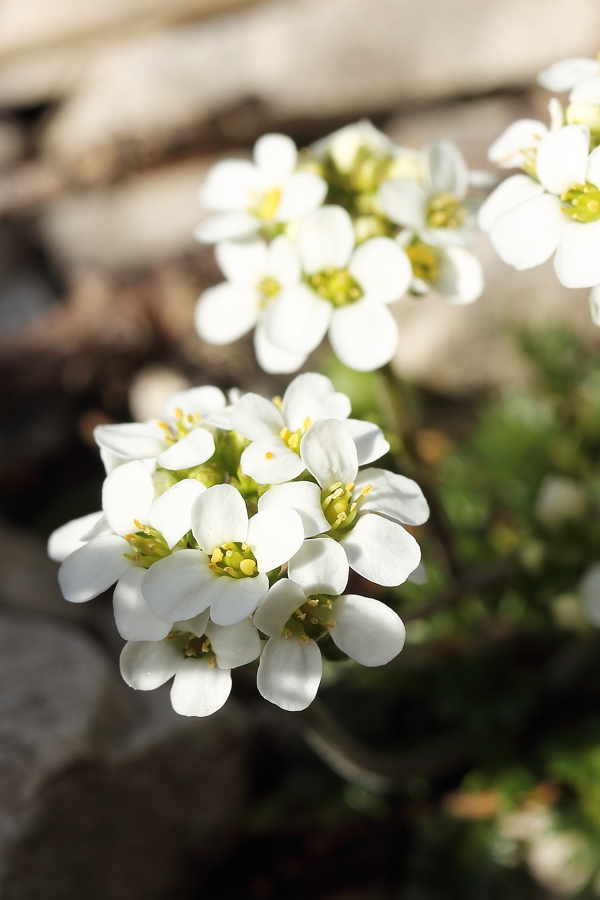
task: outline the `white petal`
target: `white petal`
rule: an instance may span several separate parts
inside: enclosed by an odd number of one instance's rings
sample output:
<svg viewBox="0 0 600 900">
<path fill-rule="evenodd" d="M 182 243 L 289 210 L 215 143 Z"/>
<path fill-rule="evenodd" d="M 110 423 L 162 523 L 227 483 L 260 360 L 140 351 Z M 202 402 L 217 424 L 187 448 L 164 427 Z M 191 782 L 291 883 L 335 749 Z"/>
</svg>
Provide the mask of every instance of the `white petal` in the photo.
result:
<svg viewBox="0 0 600 900">
<path fill-rule="evenodd" d="M 348 581 L 349 569 L 346 554 L 342 546 L 336 541 L 330 538 L 315 538 L 304 542 L 297 554 L 290 561 L 288 571 L 289 579 L 300 585 L 307 596 L 322 593 L 334 595 L 340 595 L 345 589 Z"/>
<path fill-rule="evenodd" d="M 239 339 L 255 325 L 260 312 L 260 297 L 256 288 L 232 284 L 225 282 L 203 292 L 198 301 L 194 313 L 194 324 L 197 332 L 202 339 L 214 345 L 224 345 Z"/>
<path fill-rule="evenodd" d="M 190 619 L 176 621 L 173 625 L 174 629 L 183 633 L 188 632 L 198 637 L 202 637 L 205 633 L 206 628 L 209 620 L 209 609 L 206 609 L 201 613 Z"/>
<path fill-rule="evenodd" d="M 570 90 L 581 81 L 598 73 L 599 64 L 597 59 L 581 58 L 569 58 L 553 64 L 540 73 L 537 80 L 540 85 L 551 91 L 562 92 Z"/>
<path fill-rule="evenodd" d="M 426 175 L 432 194 L 437 195 L 449 193 L 462 200 L 466 195 L 468 189 L 469 177 L 468 168 L 459 147 L 453 142 L 445 139 L 434 141 L 424 149 Z"/>
<path fill-rule="evenodd" d="M 484 288 L 483 268 L 477 257 L 462 247 L 448 247 L 438 254 L 438 274 L 434 284 L 435 289 L 446 297 L 448 301 L 456 305 L 464 305 L 472 303 L 480 297 Z"/>
<path fill-rule="evenodd" d="M 246 618 L 233 625 L 227 626 L 222 626 L 209 622 L 206 627 L 206 634 L 209 639 L 217 660 L 217 665 L 222 669 L 231 669 L 248 663 L 259 657 L 261 650 L 261 642 L 257 631 L 250 618 Z"/>
<path fill-rule="evenodd" d="M 372 423 L 367 421 L 354 419 L 348 419 L 344 422 L 353 439 L 356 446 L 359 466 L 366 465 L 378 459 L 389 451 L 390 447 L 389 443 L 385 438 L 380 428 Z"/>
<path fill-rule="evenodd" d="M 428 504 L 419 485 L 411 479 L 384 469 L 368 468 L 360 472 L 356 480 L 356 490 L 357 495 L 366 485 L 371 484 L 371 490 L 363 499 L 360 504 L 361 512 L 377 512 L 386 517 L 402 524 L 411 525 L 422 525 L 429 519 L 429 509 Z"/>
<path fill-rule="evenodd" d="M 258 238 L 245 241 L 219 243 L 215 248 L 215 256 L 218 264 L 226 279 L 233 284 L 253 289 L 267 274 L 268 247 L 264 239 Z"/>
<path fill-rule="evenodd" d="M 279 184 L 287 180 L 291 175 L 296 167 L 297 155 L 297 149 L 292 139 L 282 134 L 268 134 L 259 138 L 255 144 L 253 154 L 256 165 L 260 171 L 265 184 Z"/>
<path fill-rule="evenodd" d="M 229 542 L 245 542 L 248 529 L 248 516 L 245 502 L 241 494 L 233 485 L 220 484 L 212 487 L 196 498 L 192 508 L 192 530 L 201 550 L 210 556 L 215 548 Z"/>
<path fill-rule="evenodd" d="M 141 583 L 146 573 L 145 569 L 138 567 L 133 567 L 126 570 L 120 578 L 116 586 L 113 597 L 113 606 L 116 626 L 121 637 L 128 641 L 160 641 L 168 635 L 171 629 L 171 623 L 158 618 L 150 609 L 141 591 Z"/>
<path fill-rule="evenodd" d="M 305 539 L 329 530 L 330 525 L 324 515 L 321 506 L 321 491 L 318 485 L 305 481 L 300 481 L 276 485 L 272 487 L 263 494 L 259 500 L 258 507 L 259 512 L 269 509 L 278 508 L 291 508 L 299 514 L 303 524 Z"/>
<path fill-rule="evenodd" d="M 330 268 L 338 269 L 346 267 L 349 262 L 355 242 L 355 233 L 349 214 L 341 207 L 333 205 L 320 208 L 306 216 L 301 222 L 297 232 L 296 243 L 305 273 L 312 274 Z"/>
<path fill-rule="evenodd" d="M 252 442 L 242 453 L 240 463 L 243 474 L 248 475 L 260 484 L 277 484 L 292 480 L 302 474 L 306 467 L 302 459 L 284 443 L 282 439 L 277 436 L 266 436 Z"/>
<path fill-rule="evenodd" d="M 390 303 L 396 301 L 408 290 L 412 276 L 412 267 L 408 256 L 395 240 L 385 237 L 375 237 L 366 241 L 355 250 L 348 269 L 369 298 L 380 303 Z"/>
<path fill-rule="evenodd" d="M 300 260 L 296 248 L 290 239 L 284 235 L 280 235 L 273 240 L 268 249 L 268 259 L 267 266 L 269 275 L 279 284 L 284 287 L 290 286 L 298 282 L 301 276 L 301 269 Z"/>
<path fill-rule="evenodd" d="M 328 419 L 311 426 L 302 439 L 300 446 L 302 461 L 324 490 L 337 482 L 344 484 L 355 481 L 358 468 L 358 460 L 356 446 L 345 424 L 336 419 Z"/>
<path fill-rule="evenodd" d="M 98 446 L 109 451 L 120 458 L 137 460 L 156 457 L 167 447 L 164 432 L 155 423 L 130 423 L 114 425 L 105 425 L 97 426 L 94 430 L 94 438 Z"/>
<path fill-rule="evenodd" d="M 378 192 L 378 201 L 386 217 L 397 224 L 412 228 L 418 231 L 422 230 L 426 224 L 425 216 L 427 203 L 427 199 L 423 187 L 415 181 L 406 179 L 383 181 Z"/>
<path fill-rule="evenodd" d="M 61 565 L 58 574 L 59 585 L 66 600 L 79 603 L 92 599 L 106 590 L 115 583 L 127 568 L 133 566 L 133 562 L 125 557 L 124 553 L 132 553 L 131 545 L 122 537 L 115 535 L 107 535 L 98 537 L 87 543 L 67 557 Z"/>
<path fill-rule="evenodd" d="M 190 468 L 204 463 L 212 457 L 215 451 L 214 436 L 205 428 L 197 427 L 158 456 L 158 462 L 163 468 L 171 470 L 178 470 Z"/>
<path fill-rule="evenodd" d="M 228 212 L 213 216 L 200 223 L 194 230 L 194 238 L 199 242 L 211 244 L 229 240 L 242 239 L 252 236 L 261 226 L 261 221 L 250 213 L 242 211 L 238 212 Z"/>
<path fill-rule="evenodd" d="M 289 352 L 309 354 L 322 342 L 330 323 L 333 309 L 331 302 L 320 297 L 303 282 L 283 290 L 269 306 L 265 312 L 264 325 L 268 339 L 277 346 Z"/>
<path fill-rule="evenodd" d="M 136 519 L 141 523 L 146 524 L 149 509 L 154 499 L 154 487 L 151 476 L 142 461 L 136 460 L 127 463 L 113 470 L 104 481 L 102 492 L 102 505 L 107 520 L 112 530 L 117 534 L 124 535 L 137 531 L 138 527 L 133 523 Z"/>
<path fill-rule="evenodd" d="M 232 409 L 232 423 L 234 430 L 249 440 L 254 441 L 261 437 L 269 435 L 277 435 L 285 426 L 285 422 L 280 412 L 272 402 L 257 394 L 247 392 Z"/>
<path fill-rule="evenodd" d="M 419 586 L 424 585 L 428 583 L 428 577 L 426 568 L 422 560 L 415 570 L 408 576 L 407 581 L 414 584 Z"/>
<path fill-rule="evenodd" d="M 396 322 L 388 308 L 376 302 L 371 302 L 366 297 L 354 304 L 335 310 L 329 332 L 330 341 L 336 355 L 345 365 L 358 371 L 371 371 L 381 367 L 391 360 L 396 350 L 398 339 L 398 330 Z"/>
<path fill-rule="evenodd" d="M 258 690 L 264 698 L 288 711 L 297 711 L 307 708 L 316 696 L 322 675 L 322 660 L 320 650 L 314 641 L 303 642 L 299 637 L 293 636 L 288 640 L 283 636 L 270 638 L 262 654 L 257 675 Z"/>
<path fill-rule="evenodd" d="M 284 186 L 275 217 L 277 222 L 285 222 L 305 216 L 320 207 L 324 200 L 327 193 L 327 183 L 316 174 L 308 172 L 297 172 L 292 175 Z"/>
<path fill-rule="evenodd" d="M 200 658 L 188 658 L 182 663 L 177 672 L 170 693 L 171 701 L 174 711 L 181 715 L 188 716 L 203 717 L 211 715 L 218 711 L 225 703 L 230 695 L 232 683 L 230 670 L 208 665 L 208 660 Z"/>
<path fill-rule="evenodd" d="M 259 572 L 268 572 L 277 569 L 287 562 L 298 550 L 304 541 L 304 529 L 302 520 L 297 512 L 290 508 L 272 508 L 260 511 L 249 520 L 246 541 L 257 560 L 257 567 Z"/>
<path fill-rule="evenodd" d="M 122 677 L 129 686 L 137 690 L 153 690 L 159 687 L 171 678 L 177 671 L 182 664 L 182 653 L 169 641 L 141 641 L 127 643 L 121 652 L 120 661 L 120 669 Z"/>
<path fill-rule="evenodd" d="M 293 380 L 284 393 L 281 411 L 288 427 L 293 431 L 303 426 L 307 417 L 311 420 L 312 424 L 327 418 L 347 419 L 351 411 L 351 404 L 347 395 L 336 391 L 330 379 L 323 375 L 316 373 L 305 373 L 298 376 Z"/>
<path fill-rule="evenodd" d="M 147 571 L 142 583 L 142 592 L 150 608 L 158 617 L 170 622 L 190 619 L 204 611 L 213 600 L 219 579 L 208 568 L 208 558 L 199 550 L 181 550 L 153 564 Z"/>
<path fill-rule="evenodd" d="M 254 625 L 267 636 L 277 636 L 281 634 L 287 622 L 295 611 L 301 607 L 306 601 L 306 595 L 300 586 L 292 580 L 284 578 L 274 584 L 268 592 L 263 602 L 259 605 L 254 614 Z"/>
<path fill-rule="evenodd" d="M 404 646 L 405 636 L 405 628 L 400 618 L 392 609 L 377 600 L 356 595 L 347 595 L 335 600 L 333 614 L 336 623 L 330 630 L 331 637 L 339 648 L 358 663 L 365 666 L 379 666 L 387 663 L 398 655 Z"/>
<path fill-rule="evenodd" d="M 259 322 L 256 328 L 254 336 L 254 346 L 256 358 L 263 371 L 272 374 L 288 374 L 296 371 L 304 364 L 307 354 L 291 353 L 278 347 L 268 339 L 263 323 Z"/>
<path fill-rule="evenodd" d="M 561 231 L 565 223 L 565 218 L 560 208 L 560 201 L 552 195 L 544 194 L 528 200 L 499 217 L 492 228 L 490 234 L 492 244 L 503 261 L 519 270 L 532 268 L 546 261 L 556 249 Z"/>
<path fill-rule="evenodd" d="M 519 174 L 508 178 L 499 185 L 482 204 L 478 214 L 478 225 L 484 231 L 489 232 L 500 216 L 530 198 L 543 194 L 544 190 L 542 186 L 527 175 Z"/>
<path fill-rule="evenodd" d="M 503 168 L 519 167 L 524 159 L 522 151 L 536 148 L 541 138 L 548 132 L 548 128 L 544 123 L 531 119 L 521 119 L 511 124 L 490 146 L 488 152 L 488 159 Z"/>
<path fill-rule="evenodd" d="M 237 579 L 222 575 L 218 580 L 218 587 L 211 604 L 210 616 L 212 621 L 219 625 L 230 626 L 247 618 L 265 598 L 269 587 L 267 575 L 261 574 L 257 576 Z"/>
<path fill-rule="evenodd" d="M 87 535 L 94 526 L 104 522 L 106 528 L 103 511 L 99 511 L 70 521 L 53 532 L 48 541 L 48 554 L 51 559 L 57 562 L 62 562 L 68 556 L 87 542 Z"/>
<path fill-rule="evenodd" d="M 582 104 L 596 106 L 600 104 L 600 75 L 596 74 L 594 77 L 587 78 L 574 87 L 570 94 L 569 99 L 572 104 Z"/>
<path fill-rule="evenodd" d="M 600 147 L 596 147 L 591 153 L 588 160 L 587 176 L 587 180 L 600 188 Z"/>
<path fill-rule="evenodd" d="M 381 516 L 369 513 L 360 516 L 354 528 L 341 542 L 347 554 L 350 567 L 369 581 L 385 586 L 396 586 L 403 583 L 420 562 L 421 553 L 418 543 L 403 527 Z"/>
<path fill-rule="evenodd" d="M 537 176 L 542 185 L 551 193 L 560 195 L 574 183 L 584 183 L 586 176 L 589 148 L 589 130 L 586 126 L 576 125 L 568 125 L 544 136 L 539 144 L 536 157 L 536 170 Z"/>
<path fill-rule="evenodd" d="M 170 549 L 191 529 L 191 511 L 195 499 L 206 490 L 206 487 L 195 479 L 187 479 L 175 484 L 165 492 L 152 504 L 148 516 L 148 524 L 160 532 Z"/>
<path fill-rule="evenodd" d="M 591 292 L 589 298 L 591 317 L 595 325 L 600 326 L 600 286 L 596 286 Z"/>
<path fill-rule="evenodd" d="M 572 288 L 593 287 L 600 284 L 600 220 L 589 223 L 582 223 L 571 221 L 567 221 L 561 233 L 555 260 L 555 270 L 560 281 L 565 287 Z"/>
<path fill-rule="evenodd" d="M 200 191 L 200 201 L 203 206 L 209 209 L 221 212 L 246 208 L 250 193 L 258 187 L 259 177 L 256 167 L 248 160 L 231 160 L 219 161 L 210 169 L 205 183 Z"/>
<path fill-rule="evenodd" d="M 209 385 L 205 385 L 178 392 L 171 396 L 163 408 L 160 416 L 175 425 L 177 418 L 176 410 L 180 411 L 185 415 L 199 415 L 203 418 L 211 416 L 223 410 L 226 405 L 226 397 L 219 388 Z"/>
</svg>

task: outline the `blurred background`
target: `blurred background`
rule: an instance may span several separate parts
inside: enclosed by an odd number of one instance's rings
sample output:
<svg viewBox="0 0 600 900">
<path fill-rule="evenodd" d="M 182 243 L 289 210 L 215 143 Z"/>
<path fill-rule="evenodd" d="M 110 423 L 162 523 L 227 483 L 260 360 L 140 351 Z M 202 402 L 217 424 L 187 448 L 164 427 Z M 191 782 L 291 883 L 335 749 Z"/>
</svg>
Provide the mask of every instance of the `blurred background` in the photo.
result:
<svg viewBox="0 0 600 900">
<path fill-rule="evenodd" d="M 430 585 L 399 592 L 397 609 L 414 620 L 407 650 L 381 674 L 329 673 L 324 699 L 351 731 L 374 748 L 409 754 L 389 796 L 363 781 L 349 785 L 317 758 L 302 739 L 303 724 L 262 702 L 242 675 L 226 708 L 208 721 L 184 721 L 171 712 L 167 692 L 138 696 L 121 685 L 116 664 L 120 647 L 108 596 L 79 607 L 62 600 L 44 543 L 52 528 L 98 508 L 103 472 L 91 435 L 96 424 L 154 416 L 173 391 L 202 382 L 281 394 L 287 382 L 259 372 L 248 340 L 221 349 L 201 343 L 192 326 L 193 306 L 202 289 L 221 280 L 211 249 L 195 245 L 191 232 L 203 215 L 196 195 L 209 167 L 222 156 L 246 155 L 263 132 L 286 131 L 301 147 L 364 115 L 399 142 L 415 147 L 440 136 L 457 140 L 472 168 L 488 168 L 486 148 L 510 122 L 521 117 L 546 118 L 549 95 L 534 83 L 537 72 L 559 58 L 596 55 L 600 44 L 600 4 L 593 0 L 65 0 L 0 0 L 0 839 L 0 882 L 5 898 L 192 898 L 210 893 L 215 900 L 429 900 L 600 895 L 600 757 L 597 752 L 600 650 L 574 590 L 582 571 L 600 552 L 597 518 L 600 396 L 596 358 L 600 332 L 591 324 L 586 293 L 561 287 L 550 265 L 519 274 L 498 261 L 483 235 L 475 248 L 487 272 L 485 293 L 471 308 L 452 307 L 435 295 L 394 305 L 402 336 L 394 366 L 415 388 L 419 453 L 431 479 L 438 480 L 463 567 L 502 562 L 491 592 L 475 578 L 465 609 L 455 615 L 443 565 L 432 548 Z M 331 366 L 324 351 L 306 367 L 321 367 L 352 395 L 357 413 L 376 416 L 376 383 Z M 540 489 L 558 476 L 579 496 L 558 524 L 540 513 Z M 527 546 L 530 568 L 506 586 L 516 548 Z M 583 722 L 585 735 L 574 750 L 567 742 Z M 427 599 L 438 618 L 419 615 Z"/>
</svg>

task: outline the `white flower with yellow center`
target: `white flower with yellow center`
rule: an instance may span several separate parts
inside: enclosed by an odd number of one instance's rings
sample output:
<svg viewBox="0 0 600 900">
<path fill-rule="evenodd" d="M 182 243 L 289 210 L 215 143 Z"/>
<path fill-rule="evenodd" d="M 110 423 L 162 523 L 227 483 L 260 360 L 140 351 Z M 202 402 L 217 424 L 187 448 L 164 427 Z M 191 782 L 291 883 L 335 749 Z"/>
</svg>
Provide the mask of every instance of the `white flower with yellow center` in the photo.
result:
<svg viewBox="0 0 600 900">
<path fill-rule="evenodd" d="M 404 249 L 410 259 L 413 271 L 413 278 L 411 282 L 411 293 L 418 295 L 424 295 L 433 290 L 442 295 L 453 305 L 464 305 L 472 303 L 480 297 L 484 288 L 483 268 L 478 258 L 464 247 L 434 246 L 426 244 L 409 229 L 405 229 L 398 235 L 397 240 Z"/>
<path fill-rule="evenodd" d="M 118 581 L 116 595 L 120 590 L 139 593 L 141 581 L 148 568 L 166 557 L 191 529 L 191 513 L 194 502 L 207 488 L 194 479 L 179 482 L 157 498 L 151 475 L 141 461 L 131 461 L 114 469 L 105 480 L 102 493 L 102 512 L 67 524 L 52 535 L 49 542 L 49 554 L 62 564 L 59 570 L 59 584 L 66 599 L 72 602 L 84 602 L 97 596 Z M 93 528 L 84 530 L 90 522 Z"/>
<path fill-rule="evenodd" d="M 322 591 L 319 582 L 324 564 L 339 587 L 338 593 L 344 589 L 348 576 L 348 567 L 372 582 L 390 587 L 402 584 L 419 565 L 421 555 L 419 545 L 402 525 L 422 525 L 429 516 L 428 505 L 418 485 L 412 480 L 381 469 L 369 468 L 359 471 L 356 447 L 343 421 L 331 419 L 320 422 L 308 431 L 301 441 L 301 454 L 303 462 L 320 487 L 322 511 L 329 527 L 319 536 L 306 541 L 289 563 L 288 576 L 310 593 Z"/>
<path fill-rule="evenodd" d="M 411 275 L 410 263 L 404 251 L 392 239 L 385 237 L 370 238 L 355 249 L 355 233 L 349 214 L 339 206 L 326 206 L 305 217 L 298 226 L 296 244 L 305 276 L 304 282 L 283 292 L 269 307 L 265 319 L 266 334 L 273 343 L 287 351 L 308 354 L 319 345 L 327 332 L 335 353 L 344 364 L 359 371 L 368 371 L 381 367 L 393 357 L 397 343 L 397 325 L 387 306 L 401 297 L 409 287 Z"/>
<path fill-rule="evenodd" d="M 204 207 L 218 213 L 199 225 L 195 232 L 196 239 L 209 244 L 248 237 L 263 229 L 278 229 L 319 207 L 325 199 L 328 187 L 324 180 L 311 172 L 297 171 L 297 148 L 289 137 L 278 134 L 270 134 L 262 137 L 255 143 L 253 163 L 247 160 L 225 160 L 213 166 L 200 193 L 200 201 Z"/>
<path fill-rule="evenodd" d="M 411 230 L 426 244 L 442 246 L 463 245 L 469 241 L 471 225 L 469 214 L 463 203 L 469 187 L 469 170 L 459 149 L 452 141 L 435 141 L 422 151 L 423 178 L 421 182 L 411 179 L 396 179 L 383 182 L 378 190 L 378 200 L 383 213 L 391 222 Z"/>
<path fill-rule="evenodd" d="M 350 399 L 344 394 L 337 392 L 329 379 L 317 373 L 306 373 L 295 378 L 288 387 L 282 400 L 270 401 L 253 393 L 245 394 L 232 410 L 232 427 L 251 442 L 241 456 L 242 472 L 262 484 L 277 484 L 292 480 L 302 474 L 306 467 L 300 456 L 300 444 L 303 436 L 312 425 L 324 419 L 335 418 L 344 420 L 356 443 L 362 465 L 377 459 L 389 450 L 389 445 L 379 428 L 371 423 L 348 419 L 351 409 Z"/>
<path fill-rule="evenodd" d="M 322 659 L 317 640 L 328 631 L 336 645 L 351 658 L 364 666 L 377 666 L 386 664 L 402 650 L 405 638 L 404 625 L 395 612 L 379 601 L 356 595 L 336 596 L 312 595 L 287 578 L 274 585 L 254 614 L 254 623 L 269 639 L 262 653 L 257 676 L 257 686 L 263 697 L 284 709 L 294 711 L 305 709 L 314 700 L 321 680 L 322 672 Z"/>
<path fill-rule="evenodd" d="M 304 531 L 301 517 L 295 510 L 287 508 L 265 510 L 249 518 L 245 502 L 239 491 L 233 485 L 221 484 L 210 488 L 196 498 L 191 511 L 191 530 L 198 549 L 181 549 L 150 567 L 142 582 L 142 592 L 154 614 L 167 621 L 189 619 L 209 608 L 212 621 L 220 625 L 231 625 L 249 616 L 265 596 L 269 586 L 268 573 L 281 568 L 299 549 L 304 539 Z"/>
<path fill-rule="evenodd" d="M 544 87 L 550 90 L 560 92 L 570 91 L 569 98 L 569 103 L 565 111 L 566 123 L 571 124 L 582 124 L 587 125 L 596 137 L 600 136 L 600 59 L 580 58 L 570 58 L 551 65 L 538 76 L 538 82 Z"/>
<path fill-rule="evenodd" d="M 515 175 L 502 182 L 483 204 L 479 213 L 479 226 L 489 233 L 493 246 L 504 261 L 520 270 L 531 268 L 544 262 L 556 253 L 554 264 L 559 281 L 568 288 L 594 287 L 600 283 L 600 148 L 589 153 L 590 133 L 586 126 L 568 125 L 547 134 L 540 141 L 536 156 L 536 180 L 524 174 Z"/>
<path fill-rule="evenodd" d="M 289 353 L 271 345 L 264 329 L 264 315 L 269 305 L 282 291 L 299 283 L 301 276 L 301 267 L 296 248 L 286 236 L 280 235 L 269 244 L 261 239 L 236 242 L 224 242 L 217 245 L 215 251 L 217 261 L 227 281 L 205 291 L 198 300 L 195 312 L 195 327 L 201 338 L 211 344 L 222 345 L 233 342 L 255 327 L 255 351 L 260 365 L 266 372 L 295 372 L 304 362 L 307 354 Z"/>
<path fill-rule="evenodd" d="M 167 626 L 168 632 L 163 639 L 130 641 L 124 646 L 120 659 L 120 667 L 123 678 L 130 687 L 139 690 L 154 690 L 174 677 L 171 693 L 171 700 L 174 710 L 181 715 L 204 717 L 212 714 L 224 705 L 231 691 L 231 669 L 252 661 L 260 655 L 261 645 L 257 630 L 248 618 L 226 628 L 210 622 L 207 611 L 190 620 L 176 622 L 171 626 Z"/>
<path fill-rule="evenodd" d="M 228 427 L 226 416 L 226 399 L 222 391 L 212 386 L 202 386 L 181 392 L 170 398 L 163 410 L 161 420 L 142 423 L 131 423 L 97 426 L 94 430 L 94 438 L 100 448 L 103 461 L 108 472 L 124 462 L 135 459 L 147 461 L 151 470 L 157 462 L 164 469 L 179 470 L 201 465 L 212 457 L 215 451 L 214 437 L 210 429 L 214 427 Z"/>
<path fill-rule="evenodd" d="M 546 124 L 540 121 L 529 119 L 522 119 L 511 124 L 505 130 L 490 146 L 487 154 L 489 161 L 502 168 L 521 168 L 526 171 L 535 172 L 535 155 L 541 139 L 547 134 L 549 129 Z"/>
</svg>

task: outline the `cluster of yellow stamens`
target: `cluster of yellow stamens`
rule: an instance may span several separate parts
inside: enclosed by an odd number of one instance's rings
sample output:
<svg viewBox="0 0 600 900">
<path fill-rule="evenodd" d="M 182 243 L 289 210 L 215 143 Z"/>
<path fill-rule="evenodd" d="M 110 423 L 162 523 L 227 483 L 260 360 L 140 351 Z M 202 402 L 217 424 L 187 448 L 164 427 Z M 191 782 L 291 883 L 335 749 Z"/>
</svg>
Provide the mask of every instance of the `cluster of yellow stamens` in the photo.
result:
<svg viewBox="0 0 600 900">
<path fill-rule="evenodd" d="M 184 437 L 200 423 L 203 417 L 198 413 L 189 413 L 185 414 L 179 407 L 174 410 L 176 422 L 174 427 L 175 435 L 173 433 L 173 428 L 167 423 L 163 421 L 158 421 L 158 426 L 165 432 L 165 441 L 170 444 L 173 444 Z"/>
<path fill-rule="evenodd" d="M 417 239 L 406 248 L 406 252 L 410 260 L 415 277 L 420 279 L 430 284 L 434 283 L 437 277 L 438 271 L 438 260 L 434 249 L 428 245 Z"/>
<path fill-rule="evenodd" d="M 364 486 L 354 500 L 355 483 L 351 482 L 344 485 L 338 481 L 323 492 L 321 505 L 325 516 L 331 526 L 330 533 L 333 537 L 340 530 L 345 531 L 354 523 L 360 502 L 373 489 L 370 484 Z"/>
<path fill-rule="evenodd" d="M 588 223 L 600 219 L 600 188 L 588 182 L 584 184 L 574 184 L 566 191 L 561 195 L 561 199 L 566 205 L 561 207 L 563 213 L 573 220 L 582 223 Z"/>
<path fill-rule="evenodd" d="M 279 432 L 279 436 L 286 446 L 300 456 L 300 445 L 302 438 L 311 425 L 311 418 L 306 416 L 302 426 L 292 431 L 286 426 Z M 268 450 L 265 455 L 266 459 L 273 459 L 273 453 Z M 275 398 L 274 403 L 281 398 Z"/>
<path fill-rule="evenodd" d="M 137 565 L 148 569 L 153 563 L 170 555 L 171 551 L 162 536 L 156 530 L 144 525 L 137 520 L 133 520 L 138 532 L 126 535 L 125 538 L 131 544 L 134 552 L 124 554 L 125 557 L 133 561 Z"/>
<path fill-rule="evenodd" d="M 184 656 L 194 658 L 201 658 L 203 655 L 208 654 L 207 661 L 210 667 L 214 667 L 216 663 L 215 655 L 212 651 L 210 640 L 204 635 L 199 637 L 192 633 L 185 633 L 174 630 L 167 636 L 166 640 L 171 642 L 175 640 L 181 648 Z"/>
<path fill-rule="evenodd" d="M 281 198 L 282 192 L 280 188 L 273 188 L 258 197 L 256 203 L 248 210 L 262 220 L 271 220 L 275 215 Z"/>
<path fill-rule="evenodd" d="M 257 285 L 257 289 L 260 295 L 260 299 L 259 304 L 262 309 L 266 308 L 273 299 L 279 294 L 281 287 L 279 283 L 274 278 L 267 276 Z"/>
<path fill-rule="evenodd" d="M 258 574 L 256 560 L 248 545 L 244 543 L 230 542 L 214 549 L 209 566 L 216 574 L 229 576 L 235 578 L 252 577 Z"/>
<path fill-rule="evenodd" d="M 451 193 L 444 193 L 433 198 L 428 204 L 427 217 L 427 224 L 432 227 L 459 228 L 462 224 L 467 216 L 467 212 L 458 199 Z"/>
<path fill-rule="evenodd" d="M 333 601 L 326 597 L 311 597 L 299 608 L 294 612 L 290 621 L 283 632 L 286 639 L 290 639 L 297 630 L 299 624 L 304 628 L 308 627 L 316 639 L 335 626 L 335 620 L 330 614 L 333 609 Z M 308 642 L 310 638 L 304 631 L 300 636 L 301 641 Z"/>
<path fill-rule="evenodd" d="M 308 285 L 321 297 L 329 301 L 334 307 L 342 307 L 355 302 L 363 296 L 363 292 L 360 286 L 347 269 L 337 269 L 329 268 L 319 272 L 315 273 L 307 277 Z"/>
</svg>

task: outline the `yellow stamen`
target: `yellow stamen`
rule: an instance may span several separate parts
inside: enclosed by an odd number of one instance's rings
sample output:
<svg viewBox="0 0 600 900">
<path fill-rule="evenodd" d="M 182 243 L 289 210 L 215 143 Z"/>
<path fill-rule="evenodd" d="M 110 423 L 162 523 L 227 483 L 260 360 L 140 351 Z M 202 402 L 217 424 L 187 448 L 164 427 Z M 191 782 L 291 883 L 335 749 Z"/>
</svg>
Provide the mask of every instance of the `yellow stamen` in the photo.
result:
<svg viewBox="0 0 600 900">
<path fill-rule="evenodd" d="M 256 567 L 256 563 L 250 559 L 245 559 L 241 562 L 239 567 L 243 574 L 247 576 L 252 576 L 254 573 Z"/>
<path fill-rule="evenodd" d="M 265 454 L 265 458 L 268 460 L 272 459 L 273 457 L 273 453 L 269 451 L 268 450 Z"/>
<path fill-rule="evenodd" d="M 281 409 L 282 405 L 282 398 L 280 396 L 276 396 L 272 398 L 272 403 L 279 409 Z"/>
<path fill-rule="evenodd" d="M 304 634 L 304 635 L 301 636 L 301 640 L 303 643 L 307 643 L 310 640 L 308 636 Z"/>
<path fill-rule="evenodd" d="M 213 552 L 211 558 L 211 563 L 220 563 L 223 559 L 223 553 L 221 549 L 217 547 Z"/>
<path fill-rule="evenodd" d="M 310 417 L 306 417 L 303 423 L 303 429 L 306 431 L 310 428 L 311 424 L 311 419 Z"/>
</svg>

